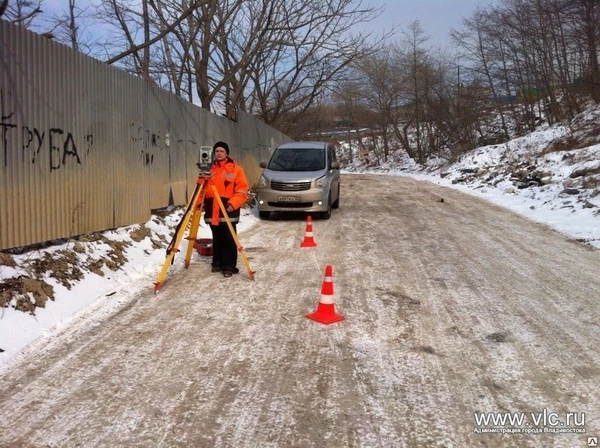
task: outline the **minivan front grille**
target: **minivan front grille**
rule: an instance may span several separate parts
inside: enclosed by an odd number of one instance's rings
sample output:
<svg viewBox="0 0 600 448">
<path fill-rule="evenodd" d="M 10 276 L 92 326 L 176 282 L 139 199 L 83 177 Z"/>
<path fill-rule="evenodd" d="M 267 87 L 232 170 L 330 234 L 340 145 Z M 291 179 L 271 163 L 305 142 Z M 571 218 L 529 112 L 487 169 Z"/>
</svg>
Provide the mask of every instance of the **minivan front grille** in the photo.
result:
<svg viewBox="0 0 600 448">
<path fill-rule="evenodd" d="M 309 190 L 311 186 L 311 182 L 299 182 L 295 183 L 271 181 L 271 189 L 281 191 L 302 191 Z"/>
</svg>

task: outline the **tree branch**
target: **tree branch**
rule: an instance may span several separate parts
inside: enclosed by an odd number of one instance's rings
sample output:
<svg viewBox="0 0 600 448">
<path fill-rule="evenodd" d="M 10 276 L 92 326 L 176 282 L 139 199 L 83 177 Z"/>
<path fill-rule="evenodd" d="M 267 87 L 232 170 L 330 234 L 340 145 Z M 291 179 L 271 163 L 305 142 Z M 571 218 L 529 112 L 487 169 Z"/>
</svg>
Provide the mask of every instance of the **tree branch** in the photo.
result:
<svg viewBox="0 0 600 448">
<path fill-rule="evenodd" d="M 177 26 L 197 9 L 205 0 L 198 0 L 187 10 L 174 22 L 164 30 L 152 39 L 142 44 L 133 47 L 106 61 L 106 64 L 110 65 L 139 50 L 147 47 L 153 44 L 163 38 L 167 34 L 174 30 Z"/>
<path fill-rule="evenodd" d="M 8 0 L 4 0 L 0 6 L 0 18 L 3 15 L 8 6 Z"/>
</svg>

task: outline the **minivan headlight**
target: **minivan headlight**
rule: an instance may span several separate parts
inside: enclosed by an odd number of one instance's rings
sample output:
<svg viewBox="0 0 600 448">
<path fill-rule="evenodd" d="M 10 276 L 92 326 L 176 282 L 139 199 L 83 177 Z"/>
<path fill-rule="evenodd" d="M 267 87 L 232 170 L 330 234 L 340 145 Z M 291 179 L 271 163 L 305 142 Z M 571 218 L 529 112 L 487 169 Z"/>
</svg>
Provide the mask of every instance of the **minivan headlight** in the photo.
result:
<svg viewBox="0 0 600 448">
<path fill-rule="evenodd" d="M 262 175 L 261 176 L 259 180 L 258 187 L 259 188 L 266 188 L 269 186 L 269 182 L 267 178 Z"/>
<path fill-rule="evenodd" d="M 326 184 L 326 176 L 322 176 L 314 181 L 314 185 L 315 187 L 320 188 L 324 187 Z"/>
</svg>

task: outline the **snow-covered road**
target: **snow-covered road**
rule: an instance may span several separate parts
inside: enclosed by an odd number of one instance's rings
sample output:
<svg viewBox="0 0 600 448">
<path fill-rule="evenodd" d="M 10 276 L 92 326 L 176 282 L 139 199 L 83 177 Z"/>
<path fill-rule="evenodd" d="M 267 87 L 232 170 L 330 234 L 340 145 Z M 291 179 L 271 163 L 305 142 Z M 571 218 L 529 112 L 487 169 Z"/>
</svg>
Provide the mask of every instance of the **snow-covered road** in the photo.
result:
<svg viewBox="0 0 600 448">
<path fill-rule="evenodd" d="M 587 446 L 587 437 L 600 435 L 600 252 L 477 198 L 432 184 L 399 177 L 355 175 L 343 177 L 341 206 L 328 221 L 312 220 L 316 249 L 300 249 L 305 229 L 304 216 L 282 217 L 260 223 L 240 236 L 257 279 L 250 281 L 240 260 L 240 274 L 230 279 L 211 273 L 207 259 L 193 263 L 187 271 L 170 274 L 158 296 L 153 294 L 153 285 L 101 320 L 82 318 L 46 344 L 30 351 L 0 377 L 0 446 L 281 447 L 564 446 Z M 522 431 L 536 427 L 533 420 L 545 410 L 563 423 L 569 411 L 575 415 L 568 426 L 545 424 L 546 428 L 585 428 L 585 434 L 478 434 L 474 412 L 525 413 Z M 318 305 L 325 266 L 332 265 L 337 309 L 347 320 L 327 327 L 304 317 Z"/>
</svg>

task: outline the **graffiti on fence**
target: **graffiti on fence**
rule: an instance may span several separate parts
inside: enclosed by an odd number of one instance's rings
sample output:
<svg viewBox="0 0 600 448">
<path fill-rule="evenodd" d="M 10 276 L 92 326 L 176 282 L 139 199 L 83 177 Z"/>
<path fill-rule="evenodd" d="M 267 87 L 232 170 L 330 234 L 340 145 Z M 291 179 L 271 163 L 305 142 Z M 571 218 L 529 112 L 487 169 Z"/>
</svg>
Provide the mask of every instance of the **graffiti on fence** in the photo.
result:
<svg viewBox="0 0 600 448">
<path fill-rule="evenodd" d="M 4 150 L 3 151 L 3 158 L 4 166 L 7 166 L 8 158 L 9 131 L 17 126 L 16 124 L 12 124 L 8 121 L 14 116 L 14 111 L 7 110 L 5 103 L 4 89 L 0 85 L 0 129 L 1 133 L 0 138 L 0 142 L 2 142 Z"/>
<path fill-rule="evenodd" d="M 135 123 L 131 123 L 130 126 L 131 140 L 135 143 L 142 143 L 143 149 L 140 150 L 140 159 L 145 167 L 154 163 L 154 148 L 164 150 L 164 146 L 161 142 L 161 135 L 160 131 L 155 132 L 138 125 Z"/>
<path fill-rule="evenodd" d="M 93 144 L 93 134 L 88 134 L 78 143 L 72 133 L 57 127 L 54 127 L 44 130 L 28 125 L 17 126 L 14 110 L 10 106 L 10 101 L 6 101 L 4 89 L 0 88 L 0 141 L 3 146 L 3 159 L 4 167 L 8 166 L 9 160 L 9 148 L 13 145 L 17 145 L 18 132 L 20 128 L 22 142 L 21 147 L 21 157 L 20 162 L 35 164 L 42 156 L 42 150 L 48 149 L 49 171 L 58 170 L 72 162 L 82 166 L 82 156 L 90 154 Z"/>
<path fill-rule="evenodd" d="M 73 157 L 80 166 L 81 164 L 81 160 L 73 135 L 69 132 L 65 133 L 62 129 L 56 128 L 51 128 L 48 133 L 50 153 L 50 170 L 57 170 L 66 165 L 67 157 Z"/>
</svg>

